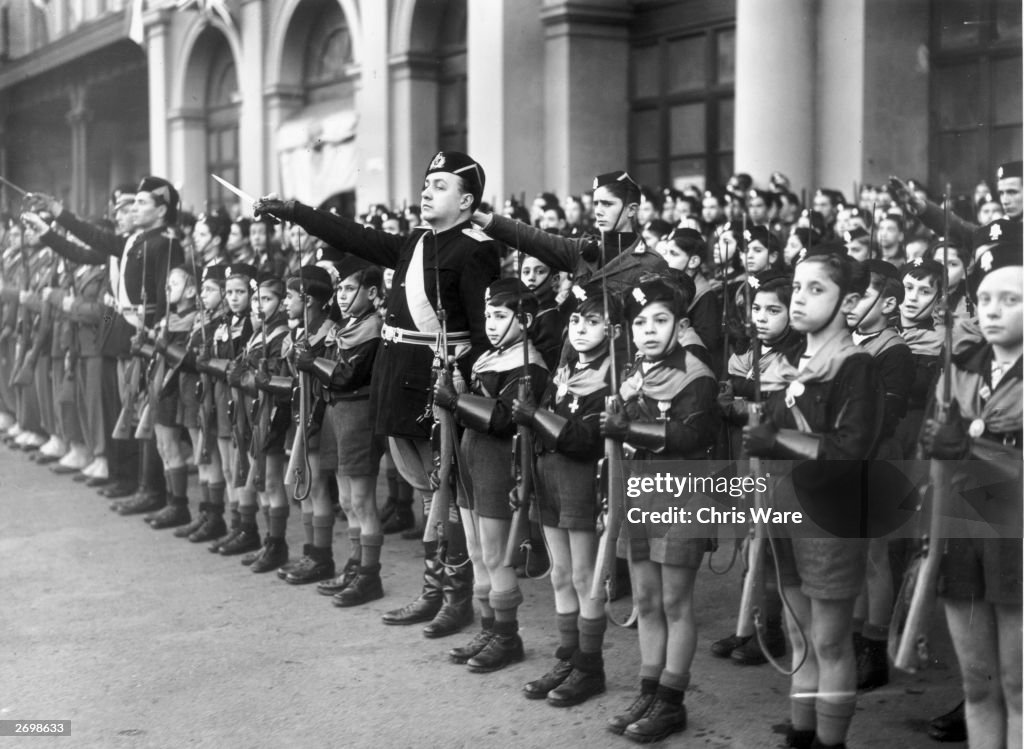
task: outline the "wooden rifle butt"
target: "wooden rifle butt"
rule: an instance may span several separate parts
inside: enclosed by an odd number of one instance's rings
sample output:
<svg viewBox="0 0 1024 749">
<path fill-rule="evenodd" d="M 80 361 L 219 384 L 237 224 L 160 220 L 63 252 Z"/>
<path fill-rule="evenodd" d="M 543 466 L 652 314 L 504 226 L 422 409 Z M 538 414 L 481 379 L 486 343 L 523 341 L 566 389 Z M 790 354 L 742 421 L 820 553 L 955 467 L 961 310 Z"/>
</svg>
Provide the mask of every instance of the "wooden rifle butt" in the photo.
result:
<svg viewBox="0 0 1024 749">
<path fill-rule="evenodd" d="M 140 440 L 148 440 L 153 438 L 154 434 L 154 417 L 152 405 L 148 396 L 140 414 L 139 423 L 134 433 L 134 438 Z"/>
</svg>

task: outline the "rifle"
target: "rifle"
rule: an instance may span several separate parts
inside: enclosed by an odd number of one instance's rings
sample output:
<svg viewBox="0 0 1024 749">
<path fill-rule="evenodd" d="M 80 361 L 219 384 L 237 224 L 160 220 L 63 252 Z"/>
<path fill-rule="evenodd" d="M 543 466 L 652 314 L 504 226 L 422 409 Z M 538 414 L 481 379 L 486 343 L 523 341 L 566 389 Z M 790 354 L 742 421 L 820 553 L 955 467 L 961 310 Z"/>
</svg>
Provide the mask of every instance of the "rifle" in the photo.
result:
<svg viewBox="0 0 1024 749">
<path fill-rule="evenodd" d="M 14 354 L 9 381 L 9 387 L 13 388 L 19 386 L 17 375 L 28 350 L 31 337 L 31 325 L 28 320 L 25 305 L 19 300 L 16 319 L 17 338 L 15 343 Z M 22 292 L 28 292 L 30 287 L 30 279 L 29 256 L 24 244 L 24 238 L 20 247 L 22 274 Z"/>
<path fill-rule="evenodd" d="M 266 469 L 267 465 L 266 444 L 270 428 L 270 417 L 272 405 L 270 394 L 261 390 L 254 399 L 251 415 L 252 421 L 256 426 L 251 436 L 250 447 L 251 462 L 250 475 L 253 486 L 257 492 L 266 492 Z M 265 375 L 269 378 L 269 348 L 267 330 L 267 318 L 262 306 L 257 299 L 262 341 L 262 358 L 259 365 Z"/>
<path fill-rule="evenodd" d="M 293 476 L 293 498 L 300 502 L 308 498 L 312 487 L 312 474 L 308 453 L 309 397 L 311 390 L 308 372 L 298 371 L 299 383 L 295 393 L 299 399 L 298 420 L 289 463 L 286 476 Z M 304 323 L 303 332 L 305 344 L 309 345 L 310 335 L 308 309 L 308 297 L 304 281 L 302 294 Z"/>
<path fill-rule="evenodd" d="M 590 598 L 598 601 L 604 594 L 606 606 L 615 598 L 616 564 L 616 549 L 620 528 L 625 516 L 625 504 L 622 442 L 613 438 L 605 438 L 605 457 L 598 463 L 597 476 L 598 492 L 602 505 L 603 531 L 598 544 L 595 574 L 591 585 Z M 601 231 L 603 313 L 608 349 L 611 392 L 606 398 L 605 409 L 610 413 L 619 413 L 622 408 L 619 389 L 614 329 L 610 316 L 608 305 L 607 275 L 605 271 L 605 237 Z"/>
<path fill-rule="evenodd" d="M 27 340 L 23 348 L 28 346 L 27 341 L 32 341 L 31 345 L 24 354 L 19 366 L 15 371 L 12 381 L 15 386 L 31 386 L 34 380 L 34 369 L 43 349 L 51 342 L 47 334 L 52 325 L 53 310 L 49 304 L 42 303 L 39 310 L 30 323 L 26 317 L 24 324 L 24 328 L 27 333 Z M 40 289 L 54 285 L 52 274 L 45 287 L 42 285 L 46 270 L 40 267 L 38 279 Z"/>
<path fill-rule="evenodd" d="M 140 392 L 139 379 L 142 373 L 142 364 L 137 353 L 130 357 L 125 369 L 125 386 L 121 395 L 122 407 L 112 434 L 114 439 L 132 439 L 136 432 L 131 429 Z M 148 256 L 147 240 L 144 240 L 142 251 L 143 265 L 141 295 L 143 309 L 142 326 L 138 331 L 133 339 L 133 346 L 141 354 L 143 343 L 144 333 L 145 313 L 147 305 L 147 294 L 145 281 Z M 146 415 L 148 402 L 146 402 L 140 415 L 140 428 L 143 421 L 141 417 Z"/>
<path fill-rule="evenodd" d="M 423 542 L 437 542 L 439 559 L 445 560 L 447 543 L 451 533 L 449 528 L 451 503 L 453 498 L 453 486 L 456 476 L 459 446 L 454 417 L 449 411 L 433 406 L 432 388 L 422 420 L 432 417 L 431 438 L 434 471 L 430 481 L 435 487 L 425 523 Z M 447 385 L 453 385 L 453 374 L 448 362 L 447 315 L 441 294 L 438 253 L 436 235 L 432 232 L 435 256 L 434 261 L 436 304 L 435 311 L 440 327 L 432 368 L 435 381 Z"/>
<path fill-rule="evenodd" d="M 212 384 L 209 375 L 204 372 L 199 374 L 195 394 L 200 407 L 199 418 L 200 443 L 197 464 L 202 465 L 209 465 L 211 461 L 210 446 L 216 439 L 216 429 L 214 413 L 214 396 Z M 202 351 L 203 355 L 209 355 L 210 351 L 207 336 L 207 312 L 203 304 L 201 295 L 197 290 L 196 299 L 202 344 Z M 197 271 L 195 253 L 190 253 L 193 275 L 201 284 Z"/>
<path fill-rule="evenodd" d="M 888 650 L 896 668 L 913 673 L 929 663 L 929 647 L 928 632 L 935 604 L 939 568 L 945 540 L 944 525 L 951 498 L 952 468 L 947 461 L 931 457 L 929 471 L 929 481 L 932 493 L 927 534 L 922 539 L 922 548 L 907 570 L 899 597 L 901 601 L 909 600 L 905 623 L 900 633 L 900 616 L 894 615 L 890 626 Z M 951 389 L 952 311 L 949 301 L 948 274 L 942 275 L 943 311 L 945 325 L 944 336 L 942 390 L 935 404 L 934 417 L 943 424 L 948 421 L 952 397 Z M 948 238 L 950 184 L 943 197 L 944 213 L 944 233 Z M 943 265 L 948 264 L 948 239 L 943 245 Z"/>
<path fill-rule="evenodd" d="M 530 504 L 535 490 L 533 432 L 529 427 L 519 424 L 513 442 L 511 473 L 516 485 L 511 494 L 511 502 L 514 510 L 503 560 L 503 566 L 514 567 L 516 554 L 521 549 L 526 553 L 527 561 L 532 548 L 529 515 Z M 522 402 L 532 402 L 532 394 L 527 327 L 527 318 L 524 312 L 520 280 L 518 289 L 517 312 L 523 335 L 523 368 L 518 383 L 518 399 Z M 516 251 L 521 260 L 518 238 L 519 223 L 516 221 Z"/>
<path fill-rule="evenodd" d="M 154 436 L 155 408 L 165 387 L 173 374 L 173 369 L 168 371 L 166 358 L 158 354 L 154 344 L 153 352 L 147 372 L 147 400 L 140 417 L 140 422 L 135 434 L 135 439 L 150 439 Z M 165 292 L 165 313 L 163 317 L 163 334 L 167 335 L 170 318 L 170 295 Z M 170 237 L 168 243 L 166 278 L 170 277 L 172 248 Z M 145 275 L 143 281 L 143 298 L 145 301 Z M 145 356 L 146 346 L 142 346 L 142 351 Z M 157 334 L 154 325 L 154 339 Z"/>
<path fill-rule="evenodd" d="M 250 470 L 249 450 L 252 433 L 248 421 L 248 415 L 244 407 L 244 399 L 241 389 L 228 383 L 230 390 L 228 406 L 232 425 L 232 437 L 235 449 L 234 477 L 233 484 L 237 489 L 246 486 Z"/>
</svg>

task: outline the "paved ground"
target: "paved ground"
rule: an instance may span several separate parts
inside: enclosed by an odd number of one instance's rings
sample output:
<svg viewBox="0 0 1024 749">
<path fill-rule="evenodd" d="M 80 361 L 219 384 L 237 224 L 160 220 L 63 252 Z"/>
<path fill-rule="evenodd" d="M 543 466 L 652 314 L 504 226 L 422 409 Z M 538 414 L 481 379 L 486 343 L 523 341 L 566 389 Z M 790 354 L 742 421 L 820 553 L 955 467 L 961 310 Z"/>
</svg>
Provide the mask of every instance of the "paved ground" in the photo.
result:
<svg viewBox="0 0 1024 749">
<path fill-rule="evenodd" d="M 548 582 L 526 580 L 522 630 L 528 660 L 493 675 L 476 675 L 446 661 L 445 651 L 468 637 L 426 641 L 417 627 L 383 627 L 379 615 L 415 597 L 421 565 L 417 542 L 388 539 L 384 551 L 386 598 L 360 609 L 338 610 L 314 591 L 249 573 L 235 558 L 215 557 L 199 547 L 110 512 L 105 499 L 0 447 L 0 592 L 0 719 L 70 719 L 71 738 L 36 740 L 76 747 L 316 748 L 321 747 L 622 747 L 630 743 L 605 732 L 604 721 L 630 701 L 636 684 L 637 651 L 634 631 L 612 629 L 606 647 L 609 693 L 584 705 L 562 710 L 521 698 L 519 687 L 547 670 L 556 641 Z M 708 644 L 731 629 L 739 592 L 738 568 L 721 577 L 703 570 L 697 584 L 701 639 L 688 697 L 690 728 L 664 746 L 751 749 L 781 746 L 781 727 L 787 715 L 787 681 L 768 667 L 744 668 L 708 656 Z M 925 719 L 945 711 L 958 701 L 957 670 L 940 622 L 941 641 L 934 668 L 923 676 L 898 675 L 888 687 L 861 697 L 849 747 L 936 747 L 924 734 Z M 301 547 L 299 522 L 288 533 L 293 549 Z M 0 738 L 0 747 L 25 745 L 22 738 Z M 715 565 L 725 566 L 727 554 L 716 554 Z M 344 527 L 337 526 L 337 543 L 344 543 Z"/>
</svg>

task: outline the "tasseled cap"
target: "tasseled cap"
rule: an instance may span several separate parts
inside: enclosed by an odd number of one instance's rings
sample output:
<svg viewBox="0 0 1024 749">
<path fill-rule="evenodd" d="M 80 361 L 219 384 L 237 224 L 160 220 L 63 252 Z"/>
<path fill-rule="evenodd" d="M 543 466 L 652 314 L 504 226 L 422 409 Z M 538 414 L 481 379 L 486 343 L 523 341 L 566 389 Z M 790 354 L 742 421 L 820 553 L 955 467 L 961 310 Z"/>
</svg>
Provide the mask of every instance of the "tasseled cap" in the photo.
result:
<svg viewBox="0 0 1024 749">
<path fill-rule="evenodd" d="M 488 287 L 485 293 L 485 303 L 490 306 L 505 307 L 514 311 L 518 311 L 518 304 L 521 297 L 524 313 L 535 315 L 539 307 L 539 302 L 533 292 L 517 278 L 504 278 L 496 281 Z"/>
<path fill-rule="evenodd" d="M 627 321 L 631 321 L 637 317 L 645 307 L 652 303 L 659 302 L 665 303 L 678 318 L 684 316 L 686 312 L 686 306 L 682 291 L 677 284 L 660 275 L 640 281 L 624 295 L 624 310 Z"/>
<path fill-rule="evenodd" d="M 600 281 L 594 281 L 584 286 L 574 285 L 571 289 L 571 293 L 577 302 L 574 312 L 583 315 L 595 313 L 603 316 L 605 311 L 604 290 Z M 622 302 L 613 294 L 609 294 L 607 298 L 607 310 L 610 322 L 614 325 L 622 323 L 623 317 Z"/>
<path fill-rule="evenodd" d="M 1006 243 L 1020 247 L 1022 243 L 1022 223 L 1004 217 L 991 222 L 984 226 L 975 229 L 972 236 L 974 249 L 977 250 L 986 245 L 998 243 Z"/>
<path fill-rule="evenodd" d="M 202 272 L 202 282 L 211 281 L 223 286 L 227 278 L 227 270 L 229 266 L 218 264 L 205 267 Z"/>
<path fill-rule="evenodd" d="M 425 173 L 425 177 L 433 173 L 442 172 L 453 174 L 462 178 L 466 191 L 472 195 L 473 201 L 471 208 L 475 211 L 480 205 L 485 184 L 485 174 L 482 166 L 465 153 L 454 151 L 438 151 L 431 160 Z"/>
<path fill-rule="evenodd" d="M 259 272 L 256 280 L 259 288 L 269 290 L 280 298 L 284 298 L 285 290 L 284 281 L 279 277 L 273 274 L 266 272 Z"/>
<path fill-rule="evenodd" d="M 170 225 L 177 223 L 179 197 L 177 192 L 171 183 L 162 178 L 154 176 L 146 176 L 141 181 L 138 188 L 138 192 L 147 192 L 151 194 L 157 205 L 165 205 L 167 209 L 165 216 L 166 223 Z"/>
</svg>

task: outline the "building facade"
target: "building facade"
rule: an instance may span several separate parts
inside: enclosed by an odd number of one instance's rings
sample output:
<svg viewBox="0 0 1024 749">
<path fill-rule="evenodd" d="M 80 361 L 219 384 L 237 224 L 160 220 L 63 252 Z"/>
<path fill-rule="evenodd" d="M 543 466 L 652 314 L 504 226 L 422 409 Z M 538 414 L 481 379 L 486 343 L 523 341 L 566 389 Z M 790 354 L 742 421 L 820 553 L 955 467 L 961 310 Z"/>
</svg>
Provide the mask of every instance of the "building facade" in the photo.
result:
<svg viewBox="0 0 1024 749">
<path fill-rule="evenodd" d="M 486 201 L 550 190 L 562 195 L 586 189 L 594 173 L 625 167 L 645 185 L 722 185 L 733 171 L 746 171 L 762 184 L 774 169 L 789 175 L 794 188 L 879 183 L 894 173 L 968 192 L 1001 161 L 1022 156 L 1021 5 L 1013 0 L 296 0 L 5 0 L 0 3 L 0 173 L 24 188 L 52 191 L 86 214 L 103 212 L 110 187 L 148 172 L 167 176 L 180 187 L 184 208 L 198 211 L 235 200 L 208 176 L 214 172 L 256 196 L 273 191 L 317 204 L 331 198 L 347 210 L 417 201 L 425 162 L 439 148 L 466 150 L 486 166 Z M 18 197 L 6 188 L 0 196 L 9 210 Z"/>
</svg>

